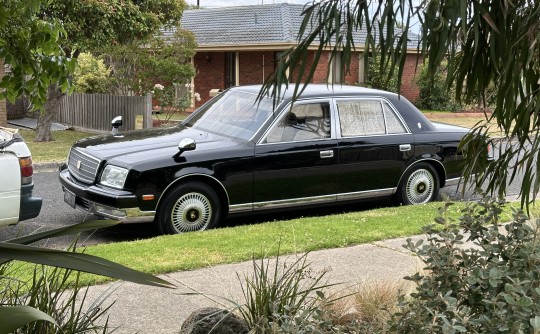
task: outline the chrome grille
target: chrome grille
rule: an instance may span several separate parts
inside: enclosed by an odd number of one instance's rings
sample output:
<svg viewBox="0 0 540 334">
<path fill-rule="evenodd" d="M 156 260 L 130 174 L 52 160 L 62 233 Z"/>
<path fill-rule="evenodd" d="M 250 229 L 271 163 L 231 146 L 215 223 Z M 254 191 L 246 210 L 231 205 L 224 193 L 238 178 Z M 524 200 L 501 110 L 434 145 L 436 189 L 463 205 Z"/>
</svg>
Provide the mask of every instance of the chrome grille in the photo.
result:
<svg viewBox="0 0 540 334">
<path fill-rule="evenodd" d="M 100 160 L 82 152 L 76 148 L 72 148 L 69 155 L 68 164 L 68 169 L 71 175 L 76 179 L 84 183 L 92 184 L 95 181 L 100 163 Z"/>
</svg>

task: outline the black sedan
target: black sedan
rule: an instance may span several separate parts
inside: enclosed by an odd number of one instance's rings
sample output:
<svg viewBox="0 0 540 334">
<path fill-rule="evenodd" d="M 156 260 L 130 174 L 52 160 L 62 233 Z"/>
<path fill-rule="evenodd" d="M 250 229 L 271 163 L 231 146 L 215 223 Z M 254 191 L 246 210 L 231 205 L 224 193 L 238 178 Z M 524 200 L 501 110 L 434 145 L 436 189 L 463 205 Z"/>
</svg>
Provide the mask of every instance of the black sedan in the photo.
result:
<svg viewBox="0 0 540 334">
<path fill-rule="evenodd" d="M 72 206 L 100 216 L 124 221 L 153 220 L 162 233 L 179 233 L 214 228 L 228 214 L 247 213 L 392 196 L 398 202 L 404 204 L 420 204 L 436 199 L 440 187 L 456 184 L 461 176 L 463 158 L 457 146 L 469 129 L 432 123 L 402 96 L 383 91 L 347 86 L 308 85 L 300 98 L 292 102 L 292 90 L 286 91 L 277 102 L 269 98 L 257 99 L 261 86 L 234 87 L 223 92 L 205 104 L 177 126 L 134 131 L 87 138 L 75 143 L 71 149 L 67 164 L 61 168 L 60 176 L 65 201 Z"/>
</svg>

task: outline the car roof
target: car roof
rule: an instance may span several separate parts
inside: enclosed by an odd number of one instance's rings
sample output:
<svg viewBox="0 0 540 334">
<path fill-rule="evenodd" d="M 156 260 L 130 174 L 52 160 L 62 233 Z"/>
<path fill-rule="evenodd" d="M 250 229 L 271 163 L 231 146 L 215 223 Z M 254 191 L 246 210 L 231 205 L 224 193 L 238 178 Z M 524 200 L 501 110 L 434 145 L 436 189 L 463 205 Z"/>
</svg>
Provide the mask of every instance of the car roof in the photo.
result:
<svg viewBox="0 0 540 334">
<path fill-rule="evenodd" d="M 381 90 L 357 86 L 334 84 L 307 84 L 299 99 L 306 98 L 332 96 L 356 96 L 360 95 L 367 96 L 383 96 L 391 98 L 397 97 L 397 94 Z M 239 86 L 230 89 L 234 90 L 257 94 L 261 91 L 262 85 L 249 85 L 245 86 Z M 295 84 L 292 83 L 287 86 L 283 85 L 281 94 L 283 100 L 288 100 L 293 98 Z M 298 89 L 302 89 L 301 85 Z"/>
</svg>

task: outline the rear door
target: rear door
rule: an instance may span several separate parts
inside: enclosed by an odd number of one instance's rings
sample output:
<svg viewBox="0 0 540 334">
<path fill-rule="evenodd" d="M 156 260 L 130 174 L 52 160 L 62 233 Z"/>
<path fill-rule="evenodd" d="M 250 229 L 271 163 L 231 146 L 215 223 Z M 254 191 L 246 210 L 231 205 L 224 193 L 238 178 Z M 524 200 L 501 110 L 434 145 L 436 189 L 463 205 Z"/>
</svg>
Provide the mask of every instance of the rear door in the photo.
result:
<svg viewBox="0 0 540 334">
<path fill-rule="evenodd" d="M 17 223 L 19 218 L 21 189 L 21 179 L 19 161 L 17 157 L 13 154 L 4 152 L 0 152 L 0 226 L 4 225 Z"/>
<path fill-rule="evenodd" d="M 352 197 L 369 197 L 377 195 L 388 195 L 394 192 L 406 167 L 413 160 L 414 144 L 414 138 L 399 115 L 387 100 L 380 98 L 354 98 L 352 99 L 336 99 L 335 103 L 338 116 L 338 134 L 339 138 L 340 184 L 341 193 L 351 194 Z"/>
</svg>

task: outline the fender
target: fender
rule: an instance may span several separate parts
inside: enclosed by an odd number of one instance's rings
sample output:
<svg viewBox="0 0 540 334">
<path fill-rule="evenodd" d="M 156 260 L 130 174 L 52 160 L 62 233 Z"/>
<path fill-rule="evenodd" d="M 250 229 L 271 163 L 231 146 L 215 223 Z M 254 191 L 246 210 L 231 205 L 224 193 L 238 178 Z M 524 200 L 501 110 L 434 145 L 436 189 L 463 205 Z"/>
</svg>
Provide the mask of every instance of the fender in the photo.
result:
<svg viewBox="0 0 540 334">
<path fill-rule="evenodd" d="M 413 167 L 417 164 L 422 162 L 426 162 L 434 164 L 436 166 L 434 166 L 437 171 L 442 171 L 442 177 L 440 181 L 440 187 L 443 187 L 446 181 L 446 171 L 442 162 L 434 158 L 424 158 L 417 160 L 406 168 L 401 175 L 397 185 L 396 188 L 397 190 L 403 179 L 403 175 L 405 175 L 409 169 Z"/>
<path fill-rule="evenodd" d="M 187 173 L 189 174 L 184 174 L 180 176 L 170 183 L 164 190 L 161 194 L 156 205 L 156 210 L 160 205 L 162 199 L 167 192 L 172 188 L 182 181 L 188 178 L 203 179 L 207 179 L 211 180 L 211 185 L 216 184 L 220 186 L 221 193 L 225 196 L 226 203 L 222 203 L 226 206 L 227 210 L 230 204 L 230 203 L 228 194 L 223 184 L 216 178 L 208 174 L 202 173 Z M 218 191 L 218 196 L 222 197 L 219 190 Z"/>
</svg>

